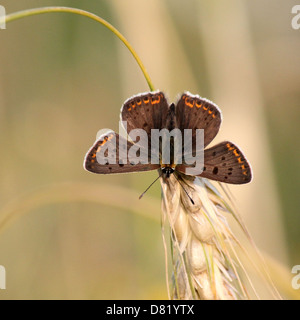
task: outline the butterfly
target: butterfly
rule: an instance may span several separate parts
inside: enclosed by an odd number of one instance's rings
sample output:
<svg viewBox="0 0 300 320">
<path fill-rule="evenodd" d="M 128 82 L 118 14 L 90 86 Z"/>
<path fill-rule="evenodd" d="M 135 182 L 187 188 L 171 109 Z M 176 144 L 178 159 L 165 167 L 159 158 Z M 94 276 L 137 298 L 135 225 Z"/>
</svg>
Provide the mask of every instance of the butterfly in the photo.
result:
<svg viewBox="0 0 300 320">
<path fill-rule="evenodd" d="M 252 178 L 251 168 L 240 148 L 230 141 L 225 141 L 208 148 L 206 148 L 216 136 L 220 128 L 222 117 L 220 109 L 212 102 L 206 99 L 188 92 L 183 93 L 176 104 L 169 104 L 163 92 L 158 91 L 154 92 L 148 92 L 136 95 L 126 100 L 121 109 L 121 120 L 126 123 L 126 129 L 130 140 L 110 130 L 99 137 L 87 153 L 84 160 L 84 168 L 93 173 L 104 174 L 138 172 L 158 169 L 163 179 L 168 179 L 174 172 L 177 178 L 186 173 L 193 166 L 183 161 L 176 163 L 176 157 L 171 157 L 171 162 L 166 164 L 161 159 L 161 153 L 162 145 L 156 146 L 161 160 L 157 163 L 151 163 L 149 153 L 151 146 L 151 131 L 155 129 L 160 130 L 165 129 L 169 130 L 178 129 L 182 132 L 190 128 L 191 136 L 190 142 L 193 155 L 197 151 L 196 138 L 197 129 L 204 129 L 204 135 L 203 143 L 204 149 L 204 161 L 202 171 L 197 176 L 231 184 L 244 184 L 250 182 Z M 140 152 L 145 151 L 149 161 L 132 161 L 127 152 L 132 148 Z M 142 144 L 135 140 L 136 138 L 132 133 L 136 129 L 142 129 L 148 137 L 147 143 Z M 100 153 L 105 161 L 98 161 Z M 171 151 L 174 146 L 174 141 L 171 141 Z"/>
</svg>

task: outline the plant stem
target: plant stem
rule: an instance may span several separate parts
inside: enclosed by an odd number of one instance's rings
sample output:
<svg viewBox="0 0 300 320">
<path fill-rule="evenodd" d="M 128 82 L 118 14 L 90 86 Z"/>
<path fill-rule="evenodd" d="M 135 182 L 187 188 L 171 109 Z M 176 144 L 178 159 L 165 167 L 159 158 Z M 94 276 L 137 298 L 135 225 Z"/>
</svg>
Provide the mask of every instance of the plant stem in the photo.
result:
<svg viewBox="0 0 300 320">
<path fill-rule="evenodd" d="M 149 75 L 146 70 L 141 60 L 133 48 L 125 37 L 113 26 L 108 22 L 102 18 L 90 12 L 75 8 L 67 7 L 63 7 L 57 6 L 59 7 L 49 7 L 35 8 L 21 11 L 6 15 L 5 18 L 5 22 L 10 22 L 22 18 L 30 16 L 35 15 L 53 12 L 63 12 L 76 14 L 87 17 L 100 23 L 111 31 L 121 40 L 131 53 L 139 66 L 146 80 L 149 87 L 150 91 L 155 91 L 154 87 Z"/>
</svg>

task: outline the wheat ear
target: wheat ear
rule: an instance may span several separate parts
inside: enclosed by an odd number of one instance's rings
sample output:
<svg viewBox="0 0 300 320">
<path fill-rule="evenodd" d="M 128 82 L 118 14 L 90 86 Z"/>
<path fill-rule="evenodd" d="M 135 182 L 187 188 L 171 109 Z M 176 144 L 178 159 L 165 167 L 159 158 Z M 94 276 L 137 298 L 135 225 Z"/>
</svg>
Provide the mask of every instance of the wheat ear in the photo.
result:
<svg viewBox="0 0 300 320">
<path fill-rule="evenodd" d="M 219 300 L 248 299 L 249 297 L 239 273 L 245 271 L 235 251 L 234 247 L 237 242 L 225 218 L 226 213 L 230 214 L 231 210 L 221 193 L 209 180 L 196 177 L 181 175 L 176 176 L 172 175 L 167 179 L 161 179 L 162 191 L 162 203 L 163 221 L 168 221 L 170 226 L 172 267 L 173 265 L 172 288 L 169 294 L 171 299 L 214 299 Z M 248 277 L 249 283 L 257 297 L 255 290 Z M 190 201 L 189 195 L 192 199 L 194 204 Z"/>
</svg>

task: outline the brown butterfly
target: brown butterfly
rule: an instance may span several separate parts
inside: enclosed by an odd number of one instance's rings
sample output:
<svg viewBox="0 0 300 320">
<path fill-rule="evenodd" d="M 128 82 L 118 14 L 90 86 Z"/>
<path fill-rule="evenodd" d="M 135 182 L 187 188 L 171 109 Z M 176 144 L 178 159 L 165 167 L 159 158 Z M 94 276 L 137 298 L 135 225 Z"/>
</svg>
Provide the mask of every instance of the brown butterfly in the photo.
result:
<svg viewBox="0 0 300 320">
<path fill-rule="evenodd" d="M 148 137 L 147 145 L 130 141 L 112 131 L 108 132 L 100 137 L 88 152 L 84 161 L 84 168 L 91 172 L 101 174 L 136 172 L 159 169 L 161 176 L 165 179 L 175 172 L 177 178 L 182 174 L 186 174 L 191 165 L 184 162 L 176 163 L 176 157 L 171 158 L 171 163 L 165 164 L 160 159 L 159 163 L 151 163 L 149 153 L 152 146 L 151 141 L 151 129 L 161 129 L 172 130 L 176 128 L 182 132 L 186 129 L 191 129 L 192 134 L 190 139 L 191 149 L 194 155 L 197 148 L 195 142 L 197 129 L 204 129 L 204 149 L 211 142 L 218 133 L 222 120 L 221 111 L 214 103 L 197 95 L 193 95 L 188 92 L 183 93 L 176 105 L 168 103 L 162 91 L 139 94 L 126 100 L 121 110 L 121 120 L 127 123 L 127 133 L 132 140 L 137 139 L 131 134 L 136 129 L 143 129 Z M 250 182 L 252 178 L 251 167 L 240 149 L 230 141 L 225 141 L 204 150 L 204 164 L 201 173 L 196 176 L 232 184 L 244 184 Z M 148 151 L 148 161 L 140 162 L 132 161 L 126 152 L 133 147 L 140 152 Z M 162 145 L 160 144 L 157 148 L 159 154 L 161 154 Z M 98 155 L 101 154 L 105 161 L 99 161 Z M 171 141 L 171 151 L 173 144 Z"/>
</svg>

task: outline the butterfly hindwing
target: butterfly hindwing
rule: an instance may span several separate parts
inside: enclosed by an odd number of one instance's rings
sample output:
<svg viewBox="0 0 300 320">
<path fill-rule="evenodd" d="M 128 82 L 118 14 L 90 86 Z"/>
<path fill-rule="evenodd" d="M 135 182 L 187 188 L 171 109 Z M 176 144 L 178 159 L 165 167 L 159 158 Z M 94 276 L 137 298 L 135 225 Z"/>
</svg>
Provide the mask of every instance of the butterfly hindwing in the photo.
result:
<svg viewBox="0 0 300 320">
<path fill-rule="evenodd" d="M 222 182 L 233 184 L 244 184 L 250 182 L 252 178 L 252 173 L 251 168 L 248 162 L 240 149 L 236 145 L 231 142 L 225 141 L 214 146 L 204 151 L 204 165 L 203 172 L 199 176 L 217 181 Z M 185 174 L 187 166 L 183 165 L 178 165 L 175 169 Z"/>
<path fill-rule="evenodd" d="M 84 168 L 89 171 L 95 173 L 101 174 L 122 173 L 145 171 L 149 171 L 151 170 L 158 169 L 161 165 L 156 165 L 149 162 L 145 164 L 135 162 L 128 158 L 128 153 L 129 149 L 133 146 L 133 143 L 127 140 L 113 131 L 109 131 L 103 135 L 99 138 L 88 152 L 85 158 L 84 164 Z"/>
<path fill-rule="evenodd" d="M 176 117 L 177 127 L 183 132 L 184 129 L 192 129 L 193 145 L 193 150 L 195 150 L 195 135 L 196 129 L 204 129 L 204 147 L 206 147 L 214 138 L 217 134 L 219 130 L 222 121 L 220 109 L 212 102 L 204 98 L 185 92 L 181 97 L 178 102 L 176 106 Z"/>
<path fill-rule="evenodd" d="M 250 182 L 252 178 L 251 168 L 248 162 L 240 149 L 236 145 L 231 142 L 226 141 L 218 144 L 204 151 L 204 162 L 205 170 L 200 176 L 214 180 L 234 184 L 242 184 Z"/>
</svg>

